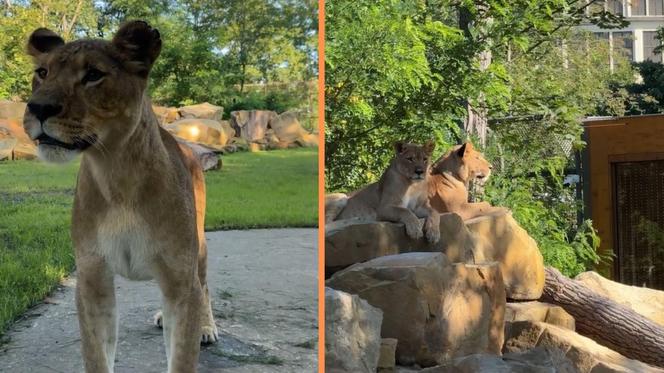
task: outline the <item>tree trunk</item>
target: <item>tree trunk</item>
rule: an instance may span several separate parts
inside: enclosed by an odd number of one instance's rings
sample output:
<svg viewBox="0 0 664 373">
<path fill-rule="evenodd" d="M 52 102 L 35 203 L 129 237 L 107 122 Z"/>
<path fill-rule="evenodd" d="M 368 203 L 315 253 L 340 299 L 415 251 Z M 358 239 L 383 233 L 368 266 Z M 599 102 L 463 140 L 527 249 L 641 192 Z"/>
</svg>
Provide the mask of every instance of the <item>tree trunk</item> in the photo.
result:
<svg viewBox="0 0 664 373">
<path fill-rule="evenodd" d="M 660 367 L 664 367 L 664 327 L 626 307 L 598 294 L 587 287 L 562 275 L 558 270 L 546 266 L 546 279 L 542 301 L 559 305 L 575 318 L 577 332 L 629 358 Z"/>
</svg>

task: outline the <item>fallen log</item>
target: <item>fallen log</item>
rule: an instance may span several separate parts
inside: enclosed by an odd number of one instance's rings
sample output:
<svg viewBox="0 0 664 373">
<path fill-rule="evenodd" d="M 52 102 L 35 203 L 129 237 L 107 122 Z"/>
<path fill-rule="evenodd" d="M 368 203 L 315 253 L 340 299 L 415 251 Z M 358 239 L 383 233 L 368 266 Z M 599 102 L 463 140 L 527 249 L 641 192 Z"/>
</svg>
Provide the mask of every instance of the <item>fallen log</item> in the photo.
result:
<svg viewBox="0 0 664 373">
<path fill-rule="evenodd" d="M 194 155 L 198 160 L 200 164 L 204 171 L 220 169 L 222 165 L 222 162 L 220 158 L 216 153 L 216 150 L 206 146 L 202 144 L 194 143 L 183 139 L 179 137 L 174 136 L 178 143 L 189 147 Z"/>
<path fill-rule="evenodd" d="M 584 285 L 566 277 L 554 268 L 546 267 L 545 271 L 546 277 L 542 301 L 559 305 L 575 318 L 577 332 L 631 359 L 635 359 L 659 367 L 664 367 L 664 327 L 626 307 L 607 298 L 593 291 Z"/>
</svg>

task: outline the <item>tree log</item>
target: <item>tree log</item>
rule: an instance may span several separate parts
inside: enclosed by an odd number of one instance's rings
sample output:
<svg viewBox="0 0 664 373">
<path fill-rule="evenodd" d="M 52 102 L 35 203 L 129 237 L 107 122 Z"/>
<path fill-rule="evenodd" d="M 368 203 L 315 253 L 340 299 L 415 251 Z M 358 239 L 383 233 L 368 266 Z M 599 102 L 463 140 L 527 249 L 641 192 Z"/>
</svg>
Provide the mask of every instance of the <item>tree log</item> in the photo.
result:
<svg viewBox="0 0 664 373">
<path fill-rule="evenodd" d="M 664 367 L 664 327 L 626 307 L 600 295 L 584 285 L 566 277 L 554 268 L 546 267 L 546 278 L 542 301 L 559 305 L 575 318 L 577 332 L 629 358 L 660 367 Z"/>
</svg>

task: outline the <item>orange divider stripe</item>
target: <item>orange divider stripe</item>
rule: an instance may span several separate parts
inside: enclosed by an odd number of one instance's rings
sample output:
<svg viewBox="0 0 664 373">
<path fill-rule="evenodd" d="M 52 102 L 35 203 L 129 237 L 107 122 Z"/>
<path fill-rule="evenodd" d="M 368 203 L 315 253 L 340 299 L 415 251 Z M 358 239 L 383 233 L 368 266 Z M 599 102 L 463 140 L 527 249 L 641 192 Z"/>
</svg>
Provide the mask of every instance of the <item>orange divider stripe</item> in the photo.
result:
<svg viewBox="0 0 664 373">
<path fill-rule="evenodd" d="M 318 39 L 318 65 L 319 69 L 318 86 L 318 128 L 319 132 L 318 137 L 319 142 L 318 175 L 318 219 L 319 223 L 318 232 L 318 330 L 318 373 L 324 373 L 325 369 L 325 330 L 324 273 L 325 250 L 324 241 L 325 221 L 324 216 L 325 176 L 324 178 L 325 164 L 325 144 L 324 140 L 325 110 L 324 92 L 325 80 L 325 0 L 319 0 Z"/>
</svg>

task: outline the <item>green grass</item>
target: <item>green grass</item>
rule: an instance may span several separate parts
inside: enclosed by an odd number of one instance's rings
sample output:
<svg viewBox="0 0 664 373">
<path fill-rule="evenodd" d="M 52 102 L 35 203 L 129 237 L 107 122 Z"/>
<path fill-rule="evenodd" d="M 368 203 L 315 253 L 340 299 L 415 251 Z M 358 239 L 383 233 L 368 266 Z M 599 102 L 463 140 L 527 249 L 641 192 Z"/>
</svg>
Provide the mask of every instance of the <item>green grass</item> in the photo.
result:
<svg viewBox="0 0 664 373">
<path fill-rule="evenodd" d="M 62 278 L 73 269 L 74 260 L 69 231 L 72 201 L 78 167 L 78 163 L 56 166 L 34 161 L 0 162 L 0 336 L 8 325 L 30 306 L 42 300 Z M 222 170 L 206 172 L 207 196 L 206 230 L 268 227 L 317 226 L 317 151 L 310 149 L 291 150 L 251 153 L 240 153 L 224 156 Z"/>
</svg>

